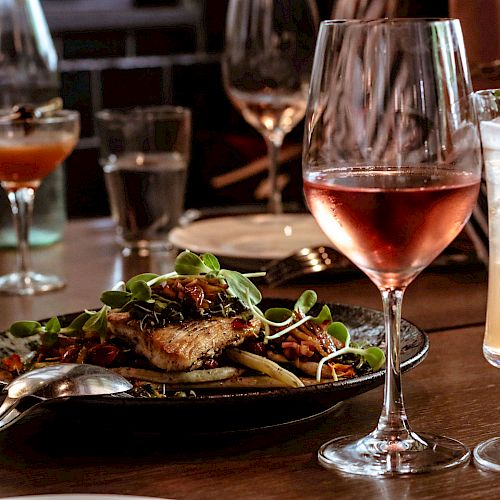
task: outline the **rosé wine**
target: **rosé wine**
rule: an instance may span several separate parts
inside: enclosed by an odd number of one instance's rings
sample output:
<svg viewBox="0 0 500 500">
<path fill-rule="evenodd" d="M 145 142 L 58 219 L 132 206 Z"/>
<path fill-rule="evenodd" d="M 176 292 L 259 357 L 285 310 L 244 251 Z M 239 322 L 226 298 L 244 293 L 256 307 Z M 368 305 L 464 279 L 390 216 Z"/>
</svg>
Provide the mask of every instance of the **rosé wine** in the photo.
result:
<svg viewBox="0 0 500 500">
<path fill-rule="evenodd" d="M 478 196 L 480 178 L 476 176 L 435 166 L 437 167 L 409 167 L 391 168 L 363 167 L 347 171 L 341 169 L 325 168 L 321 173 L 313 172 L 305 179 L 304 188 L 309 207 L 321 227 L 337 247 L 360 268 L 381 288 L 404 287 L 424 268 L 457 236 L 468 219 Z"/>
</svg>

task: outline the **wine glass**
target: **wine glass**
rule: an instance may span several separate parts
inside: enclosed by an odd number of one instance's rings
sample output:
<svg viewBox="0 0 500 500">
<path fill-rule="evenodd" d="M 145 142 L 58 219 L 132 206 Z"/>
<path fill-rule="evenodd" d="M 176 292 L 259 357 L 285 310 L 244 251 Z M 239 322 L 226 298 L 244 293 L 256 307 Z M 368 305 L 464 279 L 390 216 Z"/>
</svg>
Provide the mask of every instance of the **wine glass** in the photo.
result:
<svg viewBox="0 0 500 500">
<path fill-rule="evenodd" d="M 28 239 L 32 215 L 35 194 L 43 179 L 57 167 L 71 152 L 75 146 L 79 137 L 80 124 L 78 111 L 56 110 L 46 114 L 24 116 L 22 112 L 10 113 L 0 117 L 0 184 L 7 194 L 13 214 L 17 237 L 18 271 L 0 277 L 0 292 L 18 295 L 31 295 L 64 287 L 64 281 L 57 276 L 41 274 L 31 270 Z"/>
<path fill-rule="evenodd" d="M 263 136 L 267 144 L 269 163 L 269 190 L 268 212 L 280 215 L 283 211 L 281 192 L 278 183 L 278 157 L 284 138 L 304 117 L 313 55 L 319 23 L 319 17 L 315 3 L 310 0 L 230 0 L 226 17 L 225 46 L 222 68 L 224 85 L 229 98 L 245 119 L 251 125 Z"/>
<path fill-rule="evenodd" d="M 461 464 L 469 459 L 470 451 L 456 440 L 427 433 L 417 433 L 410 428 L 404 406 L 400 372 L 400 324 L 402 298 L 407 286 L 459 233 L 470 216 L 478 195 L 481 172 L 481 155 L 479 133 L 473 103 L 471 86 L 459 20 L 384 19 L 369 21 L 324 21 L 321 26 L 314 60 L 306 120 L 303 160 L 304 190 L 310 210 L 331 241 L 372 280 L 381 292 L 385 319 L 387 360 L 383 408 L 376 428 L 369 435 L 338 437 L 324 444 L 318 452 L 319 462 L 326 467 L 363 475 L 395 475 L 437 470 Z"/>
<path fill-rule="evenodd" d="M 498 299 L 500 295 L 500 138 L 500 89 L 490 89 L 476 92 L 474 97 L 480 125 L 486 181 L 488 214 L 482 214 L 488 221 L 489 248 L 488 253 L 488 290 L 485 332 L 483 344 L 483 353 L 486 360 L 495 367 L 500 368 L 500 312 L 498 306 Z M 495 437 L 479 444 L 474 450 L 474 459 L 481 466 L 491 470 L 500 471 L 500 437 Z"/>
</svg>

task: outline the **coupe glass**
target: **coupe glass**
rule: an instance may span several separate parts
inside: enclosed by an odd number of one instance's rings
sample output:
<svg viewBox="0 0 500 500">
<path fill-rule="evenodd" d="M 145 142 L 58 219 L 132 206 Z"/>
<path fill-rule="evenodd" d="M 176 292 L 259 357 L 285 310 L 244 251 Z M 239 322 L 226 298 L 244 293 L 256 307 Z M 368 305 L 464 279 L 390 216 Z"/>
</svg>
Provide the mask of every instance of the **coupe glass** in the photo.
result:
<svg viewBox="0 0 500 500">
<path fill-rule="evenodd" d="M 19 118 L 13 119 L 10 115 L 0 116 L 0 184 L 7 194 L 13 214 L 17 237 L 18 259 L 18 271 L 0 277 L 0 292 L 19 295 L 30 295 L 60 288 L 65 284 L 58 276 L 41 274 L 31 271 L 28 239 L 35 194 L 43 179 L 50 173 L 71 153 L 77 142 L 79 135 L 79 115 L 77 111 L 60 110 L 45 116 L 34 118 Z"/>
<path fill-rule="evenodd" d="M 383 408 L 376 428 L 365 437 L 338 437 L 324 444 L 318 452 L 319 462 L 326 467 L 363 475 L 395 475 L 437 470 L 458 465 L 469 460 L 470 452 L 464 445 L 450 438 L 415 432 L 410 428 L 404 407 L 400 371 L 400 324 L 402 297 L 407 286 L 459 233 L 467 221 L 476 202 L 481 177 L 481 153 L 478 127 L 474 111 L 470 79 L 459 22 L 455 20 L 386 19 L 370 21 L 326 21 L 321 24 L 314 61 L 306 120 L 303 160 L 304 190 L 310 210 L 331 241 L 372 280 L 381 292 L 385 319 L 387 363 Z"/>
<path fill-rule="evenodd" d="M 278 183 L 278 157 L 284 138 L 304 116 L 306 107 L 312 61 L 319 22 L 319 17 L 315 3 L 309 0 L 230 0 L 227 11 L 225 48 L 222 67 L 224 84 L 228 96 L 247 122 L 263 135 L 268 148 L 270 189 L 268 205 L 268 212 L 278 214 L 283 212 L 281 193 Z"/>
<path fill-rule="evenodd" d="M 489 246 L 488 273 L 488 295 L 485 334 L 483 344 L 483 354 L 487 361 L 495 367 L 500 368 L 500 310 L 498 306 L 500 295 L 500 89 L 481 90 L 475 94 L 475 100 L 481 132 L 487 191 L 487 198 L 488 214 L 483 214 L 483 218 L 488 219 Z M 500 471 L 500 438 L 492 438 L 476 446 L 474 450 L 474 459 L 481 466 L 493 470 Z"/>
</svg>

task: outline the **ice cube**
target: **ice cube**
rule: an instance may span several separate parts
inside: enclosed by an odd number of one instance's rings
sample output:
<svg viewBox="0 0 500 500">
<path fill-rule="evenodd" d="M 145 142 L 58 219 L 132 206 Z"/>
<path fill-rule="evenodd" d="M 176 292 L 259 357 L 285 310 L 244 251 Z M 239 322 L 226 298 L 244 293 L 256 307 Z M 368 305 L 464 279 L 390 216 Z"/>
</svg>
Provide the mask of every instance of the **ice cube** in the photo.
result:
<svg viewBox="0 0 500 500">
<path fill-rule="evenodd" d="M 495 118 L 495 119 L 487 121 L 482 121 L 480 124 L 480 128 L 483 148 L 487 149 L 500 150 L 500 117 Z"/>
</svg>

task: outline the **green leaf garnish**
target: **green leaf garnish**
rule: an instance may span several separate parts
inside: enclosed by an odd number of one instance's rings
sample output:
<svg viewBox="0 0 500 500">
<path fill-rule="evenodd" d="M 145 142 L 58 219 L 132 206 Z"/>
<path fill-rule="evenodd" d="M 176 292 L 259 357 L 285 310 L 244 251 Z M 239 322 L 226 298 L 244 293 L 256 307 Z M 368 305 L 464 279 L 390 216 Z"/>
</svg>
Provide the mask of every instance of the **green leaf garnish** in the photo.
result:
<svg viewBox="0 0 500 500">
<path fill-rule="evenodd" d="M 132 282 L 130 286 L 130 290 L 132 297 L 136 300 L 143 301 L 147 301 L 151 299 L 151 289 L 148 284 L 144 281 L 140 280 L 135 280 L 137 281 Z"/>
<path fill-rule="evenodd" d="M 322 308 L 320 312 L 317 316 L 312 318 L 312 321 L 317 324 L 320 325 L 332 322 L 332 317 L 331 312 L 328 306 L 325 303 Z"/>
<path fill-rule="evenodd" d="M 89 319 L 85 323 L 81 329 L 85 332 L 98 332 L 102 343 L 106 339 L 107 333 L 107 314 L 110 310 L 109 306 L 105 305 L 97 312 L 91 312 Z"/>
<path fill-rule="evenodd" d="M 130 279 L 126 282 L 126 290 L 131 291 L 134 286 L 134 283 L 138 281 L 148 282 L 157 278 L 158 278 L 158 275 L 153 273 L 144 273 L 135 276 Z"/>
<path fill-rule="evenodd" d="M 206 253 L 202 255 L 202 260 L 204 265 L 213 271 L 218 272 L 220 269 L 220 264 L 218 260 L 214 255 L 207 253 Z"/>
<path fill-rule="evenodd" d="M 279 323 L 283 322 L 287 320 L 293 316 L 293 311 L 286 308 L 268 308 L 265 312 L 265 318 L 272 322 Z"/>
<path fill-rule="evenodd" d="M 331 359 L 347 354 L 353 354 L 360 357 L 362 362 L 366 362 L 371 367 L 373 371 L 377 371 L 385 364 L 385 353 L 378 347 L 374 346 L 360 347 L 361 346 L 355 347 L 356 344 L 350 345 L 350 335 L 346 326 L 340 322 L 333 322 L 328 326 L 327 331 L 328 333 L 344 344 L 344 347 L 322 358 L 318 365 L 316 376 L 317 381 L 321 381 L 321 371 L 324 364 Z"/>
<path fill-rule="evenodd" d="M 293 310 L 300 311 L 304 315 L 316 304 L 317 300 L 317 295 L 315 291 L 311 290 L 304 291 L 296 302 Z"/>
<path fill-rule="evenodd" d="M 76 317 L 68 326 L 62 329 L 62 332 L 68 335 L 76 334 L 81 332 L 86 321 L 90 318 L 91 314 L 88 312 L 83 312 Z"/>
<path fill-rule="evenodd" d="M 196 254 L 187 250 L 185 250 L 178 255 L 175 262 L 175 272 L 179 275 L 191 275 L 206 274 L 213 270 L 206 265 L 202 259 Z"/>
<path fill-rule="evenodd" d="M 332 322 L 327 329 L 327 333 L 332 336 L 338 340 L 347 347 L 349 346 L 350 342 L 350 334 L 347 328 L 343 323 L 339 322 Z"/>
<path fill-rule="evenodd" d="M 258 304 L 262 299 L 261 291 L 244 275 L 236 271 L 226 270 L 224 269 L 220 271 L 220 275 L 225 279 L 229 287 L 229 290 L 231 294 L 239 299 L 242 303 L 248 307 Z"/>
<path fill-rule="evenodd" d="M 53 317 L 46 323 L 45 327 L 45 331 L 48 333 L 57 335 L 61 330 L 61 326 L 59 321 L 57 317 Z"/>
<path fill-rule="evenodd" d="M 363 356 L 365 361 L 369 364 L 373 371 L 378 371 L 384 365 L 386 357 L 384 352 L 379 348 L 375 346 L 371 346 L 364 349 L 364 354 Z"/>
<path fill-rule="evenodd" d="M 37 334 L 42 329 L 42 325 L 36 321 L 19 321 L 12 324 L 9 329 L 10 333 L 15 337 L 20 338 L 31 336 Z"/>
<path fill-rule="evenodd" d="M 102 293 L 100 299 L 102 303 L 109 306 L 114 309 L 117 308 L 121 308 L 131 300 L 132 296 L 132 292 L 110 290 Z"/>
<path fill-rule="evenodd" d="M 46 331 L 40 334 L 41 341 L 44 346 L 50 347 L 56 343 L 59 337 L 57 332 Z"/>
</svg>

